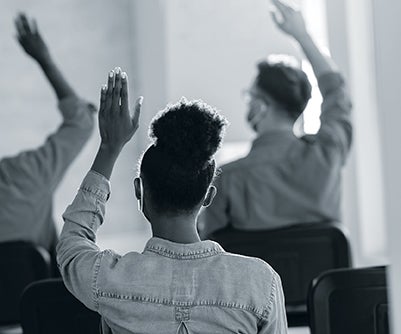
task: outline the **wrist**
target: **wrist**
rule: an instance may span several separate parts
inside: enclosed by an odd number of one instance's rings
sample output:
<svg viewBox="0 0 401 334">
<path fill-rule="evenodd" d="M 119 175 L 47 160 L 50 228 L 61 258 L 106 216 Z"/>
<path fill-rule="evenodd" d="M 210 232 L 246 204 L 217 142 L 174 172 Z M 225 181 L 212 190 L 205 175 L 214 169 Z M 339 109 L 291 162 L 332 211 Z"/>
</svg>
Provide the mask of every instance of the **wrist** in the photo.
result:
<svg viewBox="0 0 401 334">
<path fill-rule="evenodd" d="M 111 176 L 114 166 L 120 152 L 120 149 L 102 143 L 100 146 L 94 161 L 92 165 L 91 170 L 92 170 L 102 175 L 109 180 Z"/>
<path fill-rule="evenodd" d="M 103 155 L 104 154 L 111 156 L 109 157 L 118 156 L 121 151 L 123 147 L 123 145 L 107 143 L 102 141 L 99 147 L 99 153 L 100 151 Z"/>
<path fill-rule="evenodd" d="M 302 44 L 310 41 L 311 39 L 311 37 L 307 31 L 305 30 L 304 32 L 300 32 L 293 36 L 298 43 L 302 45 Z"/>
<path fill-rule="evenodd" d="M 38 63 L 45 71 L 50 68 L 54 66 L 54 64 L 52 59 L 49 53 L 42 55 L 35 58 L 35 59 Z"/>
</svg>

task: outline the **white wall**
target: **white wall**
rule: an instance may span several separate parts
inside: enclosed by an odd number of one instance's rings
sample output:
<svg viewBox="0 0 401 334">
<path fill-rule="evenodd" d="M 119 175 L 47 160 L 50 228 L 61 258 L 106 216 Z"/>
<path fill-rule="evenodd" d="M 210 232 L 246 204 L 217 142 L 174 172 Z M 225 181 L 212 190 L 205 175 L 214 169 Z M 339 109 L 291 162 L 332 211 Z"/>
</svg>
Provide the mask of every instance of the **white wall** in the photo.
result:
<svg viewBox="0 0 401 334">
<path fill-rule="evenodd" d="M 401 249 L 399 238 L 401 234 L 401 211 L 399 201 L 401 197 L 401 158 L 399 145 L 401 138 L 399 127 L 401 120 L 399 105 L 401 66 L 401 46 L 397 42 L 401 33 L 401 24 L 399 20 L 401 5 L 399 1 L 359 0 L 349 1 L 327 0 L 331 48 L 344 65 L 349 78 L 354 98 L 354 117 L 355 131 L 354 154 L 352 163 L 348 168 L 349 176 L 346 185 L 353 187 L 344 193 L 349 197 L 348 214 L 356 218 L 354 222 L 350 221 L 350 225 L 355 232 L 358 261 L 357 265 L 377 265 L 389 263 L 389 296 L 391 303 L 390 308 L 392 324 L 392 333 L 399 333 L 401 329 L 401 263 L 399 256 Z"/>
<path fill-rule="evenodd" d="M 379 122 L 382 141 L 382 156 L 384 176 L 384 198 L 386 213 L 387 233 L 390 264 L 389 276 L 392 323 L 392 333 L 401 333 L 401 262 L 400 258 L 401 250 L 400 238 L 401 234 L 401 208 L 400 204 L 401 194 L 401 156 L 400 152 L 401 134 L 400 130 L 401 118 L 400 108 L 401 74 L 401 46 L 399 42 L 401 34 L 401 22 L 399 18 L 401 11 L 401 2 L 390 0 L 373 0 L 373 18 L 375 26 L 374 32 L 375 40 L 376 68 L 376 82 L 379 114 Z"/>
<path fill-rule="evenodd" d="M 130 0 L 121 0 L 114 2 L 104 0 L 96 1 L 62 0 L 55 2 L 40 0 L 36 1 L 22 0 L 3 0 L 1 4 L 0 17 L 0 67 L 2 74 L 0 81 L 1 114 L 0 131 L 0 157 L 14 154 L 24 149 L 35 147 L 43 142 L 47 134 L 56 129 L 61 119 L 56 108 L 56 99 L 48 84 L 37 65 L 25 55 L 14 38 L 13 20 L 18 10 L 23 10 L 37 18 L 39 26 L 57 62 L 78 93 L 82 96 L 98 104 L 100 85 L 106 81 L 108 71 L 118 65 L 132 73 L 132 39 L 130 5 Z M 112 180 L 112 197 L 108 206 L 107 223 L 102 226 L 99 236 L 100 243 L 105 247 L 114 246 L 109 237 L 117 230 L 120 235 L 131 236 L 134 241 L 138 234 L 143 235 L 149 228 L 137 213 L 131 183 L 138 154 L 137 145 L 133 142 L 123 152 L 117 164 Z M 99 138 L 98 130 L 95 128 L 92 138 L 67 173 L 55 196 L 54 216 L 60 229 L 62 225 L 61 214 L 72 200 L 83 177 L 90 167 L 97 149 Z M 140 242 L 136 248 L 142 249 Z"/>
<path fill-rule="evenodd" d="M 345 75 L 351 92 L 353 103 L 353 115 L 354 133 L 353 148 L 346 168 L 344 172 L 343 213 L 344 221 L 351 232 L 352 247 L 356 266 L 384 264 L 388 262 L 386 243 L 386 227 L 383 195 L 384 189 L 381 156 L 381 137 L 379 132 L 375 74 L 374 28 L 371 4 L 363 0 L 346 1 L 342 0 L 327 0 L 327 14 L 329 33 L 329 44 L 333 56 Z"/>
<path fill-rule="evenodd" d="M 299 56 L 299 52 L 286 37 L 277 32 L 270 17 L 268 1 L 260 0 L 254 0 L 251 5 L 247 0 L 192 1 L 182 0 L 170 0 L 166 6 L 166 31 L 167 51 L 166 55 L 168 67 L 167 80 L 168 99 L 173 101 L 178 99 L 183 95 L 189 98 L 201 98 L 220 109 L 230 120 L 231 124 L 226 137 L 226 141 L 234 141 L 249 140 L 253 135 L 245 121 L 245 105 L 241 98 L 241 91 L 249 87 L 256 73 L 256 63 L 271 53 L 292 53 Z"/>
</svg>

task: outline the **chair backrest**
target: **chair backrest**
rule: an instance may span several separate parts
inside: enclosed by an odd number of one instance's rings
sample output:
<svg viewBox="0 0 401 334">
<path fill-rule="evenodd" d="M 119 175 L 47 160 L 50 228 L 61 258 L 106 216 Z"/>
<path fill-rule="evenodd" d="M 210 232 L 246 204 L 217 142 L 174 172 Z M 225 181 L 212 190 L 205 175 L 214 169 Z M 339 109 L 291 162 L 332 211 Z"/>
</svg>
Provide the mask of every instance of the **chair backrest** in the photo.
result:
<svg viewBox="0 0 401 334">
<path fill-rule="evenodd" d="M 1 270 L 0 279 L 0 325 L 14 324 L 20 322 L 20 312 L 19 305 L 21 296 L 24 289 L 27 285 L 34 281 L 50 277 L 50 256 L 46 250 L 30 242 L 22 241 L 15 241 L 11 242 L 4 242 L 0 243 L 0 266 Z"/>
<path fill-rule="evenodd" d="M 70 333 L 79 334 L 98 334 L 100 329 L 100 315 L 96 312 L 90 310 L 70 293 L 65 286 L 62 279 L 48 279 L 32 283 L 27 287 L 23 294 L 21 302 L 21 323 L 24 334 L 72 334 Z"/>
<path fill-rule="evenodd" d="M 331 270 L 324 273 L 314 280 L 309 291 L 308 302 L 308 308 L 310 319 L 311 334 L 353 334 L 357 333 L 372 334 L 389 334 L 387 299 L 386 267 L 370 267 L 368 268 L 346 269 Z"/>
<path fill-rule="evenodd" d="M 209 238 L 218 242 L 226 251 L 239 254 L 261 258 L 267 262 L 279 273 L 281 277 L 287 305 L 306 305 L 308 290 L 311 281 L 322 272 L 331 269 L 351 266 L 351 253 L 348 240 L 342 229 L 333 223 L 321 223 L 298 225 L 293 227 L 274 230 L 260 231 L 246 231 L 230 229 L 220 230 Z"/>
</svg>

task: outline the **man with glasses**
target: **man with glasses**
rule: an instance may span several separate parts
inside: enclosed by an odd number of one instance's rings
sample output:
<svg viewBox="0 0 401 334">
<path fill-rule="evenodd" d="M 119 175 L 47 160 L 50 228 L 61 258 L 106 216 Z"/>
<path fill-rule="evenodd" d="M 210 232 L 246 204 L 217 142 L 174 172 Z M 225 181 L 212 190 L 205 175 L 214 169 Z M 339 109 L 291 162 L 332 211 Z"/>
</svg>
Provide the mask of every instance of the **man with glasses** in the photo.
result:
<svg viewBox="0 0 401 334">
<path fill-rule="evenodd" d="M 279 60 L 270 58 L 258 64 L 258 73 L 251 87 L 246 93 L 248 107 L 247 122 L 257 134 L 249 154 L 244 158 L 223 166 L 221 175 L 216 179 L 217 194 L 213 203 L 204 213 L 199 222 L 199 229 L 204 238 L 216 231 L 229 226 L 241 230 L 262 230 L 279 228 L 306 223 L 315 223 L 340 220 L 341 172 L 350 148 L 352 136 L 352 127 L 350 119 L 351 103 L 343 78 L 329 58 L 322 54 L 307 31 L 301 12 L 284 4 L 278 0 L 271 0 L 278 12 L 273 12 L 273 20 L 279 28 L 297 41 L 311 64 L 323 98 L 320 130 L 315 136 L 295 137 L 293 129 L 295 122 L 304 110 L 311 96 L 311 86 L 305 73 L 288 57 Z"/>
</svg>

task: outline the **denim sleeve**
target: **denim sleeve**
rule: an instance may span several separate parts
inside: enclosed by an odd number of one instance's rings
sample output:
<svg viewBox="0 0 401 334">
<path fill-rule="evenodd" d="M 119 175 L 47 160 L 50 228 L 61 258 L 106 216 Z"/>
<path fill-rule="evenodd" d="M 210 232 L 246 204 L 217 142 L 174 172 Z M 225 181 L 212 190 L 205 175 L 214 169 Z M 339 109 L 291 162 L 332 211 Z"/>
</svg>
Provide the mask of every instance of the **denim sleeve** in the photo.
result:
<svg viewBox="0 0 401 334">
<path fill-rule="evenodd" d="M 97 230 L 103 222 L 105 213 L 105 204 L 110 195 L 110 185 L 107 179 L 94 171 L 90 171 L 85 178 L 73 202 L 66 210 L 63 216 L 65 222 L 56 251 L 58 265 L 65 284 L 69 291 L 89 308 L 93 310 L 98 310 L 98 299 L 97 278 L 102 262 L 103 255 L 110 256 L 106 250 L 102 252 L 96 244 L 96 234 Z"/>
<path fill-rule="evenodd" d="M 269 316 L 257 333 L 261 334 L 288 334 L 288 328 L 286 315 L 284 295 L 282 287 L 281 279 L 276 272 L 273 277 L 271 287 L 271 291 L 267 306 L 267 314 Z"/>
<path fill-rule="evenodd" d="M 315 137 L 315 142 L 322 151 L 324 157 L 330 161 L 337 158 L 344 164 L 350 148 L 352 140 L 352 133 L 351 114 L 352 104 L 342 76 L 338 73 L 334 72 L 330 72 L 324 74 L 318 78 L 319 88 L 323 97 L 323 102 L 321 108 L 321 127 L 318 133 Z"/>
<path fill-rule="evenodd" d="M 59 128 L 53 133 L 47 137 L 46 141 L 39 147 L 31 150 L 24 151 L 14 157 L 5 159 L 6 171 L 10 179 L 24 179 L 24 191 L 32 193 L 38 190 L 52 193 L 62 178 L 67 168 L 79 153 L 84 145 L 91 135 L 94 123 L 94 107 L 86 102 L 76 97 L 69 97 L 59 101 L 59 108 L 63 117 L 63 121 Z"/>
<path fill-rule="evenodd" d="M 214 183 L 216 187 L 217 191 L 216 195 L 213 200 L 210 206 L 204 209 L 198 220 L 198 227 L 201 238 L 205 239 L 212 233 L 227 226 L 229 224 L 228 207 L 228 203 L 227 190 L 224 186 L 224 175 L 222 174 L 215 179 Z"/>
</svg>

